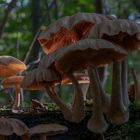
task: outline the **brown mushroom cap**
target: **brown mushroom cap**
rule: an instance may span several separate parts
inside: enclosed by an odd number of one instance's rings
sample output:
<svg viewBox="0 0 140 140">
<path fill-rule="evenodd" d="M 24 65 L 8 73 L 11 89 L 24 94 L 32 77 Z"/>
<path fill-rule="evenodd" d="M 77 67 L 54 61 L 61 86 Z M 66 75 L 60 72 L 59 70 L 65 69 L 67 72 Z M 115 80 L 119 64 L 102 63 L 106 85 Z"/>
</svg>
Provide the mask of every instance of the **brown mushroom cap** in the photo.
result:
<svg viewBox="0 0 140 140">
<path fill-rule="evenodd" d="M 5 78 L 2 82 L 2 84 L 4 88 L 12 88 L 16 86 L 14 85 L 20 85 L 21 81 L 23 80 L 24 76 L 11 76 L 7 78 Z"/>
<path fill-rule="evenodd" d="M 70 47 L 60 48 L 56 51 L 54 53 L 50 54 L 43 58 L 39 65 L 39 66 L 43 65 L 47 68 L 48 68 L 55 63 L 56 68 L 58 71 L 65 72 L 67 73 L 85 69 L 88 64 L 89 64 L 95 67 L 96 66 L 102 66 L 105 64 L 107 64 L 112 62 L 115 60 L 119 60 L 123 58 L 126 54 L 126 51 L 122 48 L 117 45 L 105 40 L 101 39 L 95 39 L 97 40 L 91 39 L 85 39 L 78 41 L 75 43 L 68 46 Z"/>
<path fill-rule="evenodd" d="M 29 129 L 25 123 L 20 120 L 13 118 L 9 118 L 9 120 L 13 128 L 13 131 L 16 135 L 21 136 L 23 135 L 29 131 Z"/>
<path fill-rule="evenodd" d="M 110 41 L 119 45 L 128 51 L 131 51 L 140 48 L 140 25 L 133 21 L 118 19 L 119 20 L 105 21 L 95 25 L 93 29 L 92 27 L 87 37 L 90 38 L 95 38 L 93 39 L 101 38 Z"/>
<path fill-rule="evenodd" d="M 62 125 L 58 124 L 40 124 L 40 125 L 30 128 L 30 134 L 33 135 L 42 134 L 46 134 L 46 136 L 51 136 L 59 134 L 62 134 L 68 131 L 68 128 Z"/>
<path fill-rule="evenodd" d="M 94 24 L 97 23 L 101 22 L 105 20 L 109 20 L 116 19 L 112 16 L 107 16 L 102 14 L 90 13 L 86 13 L 82 12 L 84 13 L 78 13 L 72 16 L 66 16 L 59 19 L 54 22 L 48 26 L 47 30 L 46 31 L 45 33 L 44 31 L 44 36 L 45 38 L 49 38 L 49 37 L 51 33 L 55 33 L 59 31 L 58 30 L 62 27 L 64 27 L 68 29 L 72 29 L 77 24 L 84 22 L 90 23 L 88 22 L 90 22 Z"/>
<path fill-rule="evenodd" d="M 1 117 L 0 120 L 0 135 L 6 135 L 4 136 L 12 135 L 14 133 L 19 136 L 20 136 L 27 132 L 28 131 L 29 131 L 28 127 L 25 125 L 27 124 L 25 124 L 21 121 L 17 119 L 11 118 L 5 118 Z"/>
<path fill-rule="evenodd" d="M 11 56 L 0 56 L 0 77 L 3 78 L 15 75 L 23 70 L 27 69 L 26 68 L 26 65 L 22 62 L 16 58 Z"/>
<path fill-rule="evenodd" d="M 6 136 L 14 134 L 13 133 L 13 127 L 12 127 L 10 122 L 7 118 L 1 117 L 0 120 L 0 135 L 5 135 Z"/>
<path fill-rule="evenodd" d="M 43 34 L 38 37 L 38 40 L 45 53 L 48 54 L 53 52 L 58 48 L 63 47 L 78 40 L 78 37 L 76 33 L 72 31 L 70 31 L 70 30 L 63 27 L 62 27 L 55 33 L 51 33 L 49 37 L 49 38 L 46 39 Z"/>
<path fill-rule="evenodd" d="M 49 82 L 53 84 L 54 83 L 58 81 L 60 81 L 60 77 L 52 70 L 48 69 L 44 69 L 41 67 L 39 67 L 29 72 L 28 73 L 24 78 L 22 82 L 21 81 L 21 86 L 26 89 L 27 87 L 27 89 L 31 87 L 31 89 L 33 85 L 36 85 L 40 87 L 41 88 L 43 87 L 41 86 L 43 83 L 44 82 Z"/>
<path fill-rule="evenodd" d="M 72 16 L 67 16 L 59 19 L 53 23 L 49 25 L 48 29 L 45 31 L 41 32 L 41 33 L 38 38 L 38 40 L 45 53 L 50 53 L 54 51 L 58 48 L 63 47 L 80 39 L 87 34 L 92 26 L 96 23 L 98 23 L 105 20 L 112 20 L 115 18 L 113 17 L 100 14 L 90 13 L 79 13 Z"/>
</svg>

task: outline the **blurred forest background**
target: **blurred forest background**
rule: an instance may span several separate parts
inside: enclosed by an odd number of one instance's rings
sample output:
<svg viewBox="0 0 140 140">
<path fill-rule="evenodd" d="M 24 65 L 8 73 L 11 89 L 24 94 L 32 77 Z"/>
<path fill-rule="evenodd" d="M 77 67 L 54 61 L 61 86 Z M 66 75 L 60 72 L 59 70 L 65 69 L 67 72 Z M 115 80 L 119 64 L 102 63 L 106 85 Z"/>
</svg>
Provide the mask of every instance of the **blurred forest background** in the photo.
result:
<svg viewBox="0 0 140 140">
<path fill-rule="evenodd" d="M 0 55 L 10 55 L 20 59 L 20 60 L 24 61 L 27 65 L 31 64 L 39 58 L 39 52 L 41 49 L 37 41 L 33 42 L 34 39 L 40 29 L 45 30 L 49 24 L 60 17 L 72 15 L 78 12 L 90 12 L 101 13 L 109 15 L 113 15 L 119 18 L 123 18 L 127 19 L 134 20 L 140 24 L 140 0 L 0 0 Z M 134 67 L 139 75 L 140 77 L 140 51 L 137 51 L 128 55 L 128 60 L 129 68 Z M 109 75 L 107 80 L 106 87 L 105 86 L 107 93 L 111 92 L 111 75 Z M 9 95 L 4 92 L 0 92 L 0 101 L 1 103 L 8 99 Z M 62 94 L 63 98 L 67 99 L 67 93 Z M 63 92 L 74 92 L 70 89 L 69 89 Z M 131 77 L 129 72 L 129 83 L 131 83 Z M 111 73 L 110 68 L 109 66 L 109 72 Z M 31 96 L 37 96 L 35 94 Z"/>
</svg>

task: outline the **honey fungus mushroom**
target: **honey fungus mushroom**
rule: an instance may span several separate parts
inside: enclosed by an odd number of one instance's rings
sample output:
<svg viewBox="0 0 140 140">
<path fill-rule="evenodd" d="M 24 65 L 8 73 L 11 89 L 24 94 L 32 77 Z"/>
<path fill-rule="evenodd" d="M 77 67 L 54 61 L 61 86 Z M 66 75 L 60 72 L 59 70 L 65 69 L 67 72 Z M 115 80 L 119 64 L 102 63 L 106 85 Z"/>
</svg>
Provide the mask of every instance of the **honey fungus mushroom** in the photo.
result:
<svg viewBox="0 0 140 140">
<path fill-rule="evenodd" d="M 87 69 L 90 79 L 91 88 L 94 95 L 93 101 L 94 105 L 93 111 L 93 115 L 89 121 L 88 126 L 88 127 L 91 131 L 99 133 L 105 131 L 107 127 L 107 124 L 102 113 L 108 111 L 109 105 L 110 107 L 110 102 L 109 97 L 105 94 L 103 90 L 99 79 L 98 78 L 98 74 L 96 70 L 96 67 L 102 66 L 106 64 L 108 64 L 116 60 L 120 60 L 121 59 L 126 55 L 126 51 L 118 46 L 118 45 L 112 43 L 105 40 L 99 39 L 93 40 L 95 39 L 84 39 L 79 41 L 78 41 L 73 44 L 69 45 L 69 46 L 64 48 L 60 48 L 53 53 L 46 56 L 46 60 L 44 57 L 44 63 L 41 65 L 45 64 L 46 68 L 50 68 L 54 66 L 58 72 L 62 75 L 65 74 L 73 82 L 73 84 L 77 90 L 77 109 L 83 111 L 83 97 L 81 91 L 81 90 L 77 81 L 73 74 L 76 71 L 83 70 Z M 94 74 L 93 72 L 94 69 Z"/>
<path fill-rule="evenodd" d="M 14 75 L 16 76 L 11 76 L 7 78 L 5 78 L 2 82 L 3 87 L 6 88 L 11 88 L 15 89 L 15 101 L 12 107 L 12 111 L 13 113 L 17 113 L 22 112 L 21 105 L 21 97 L 20 93 L 21 89 L 20 84 L 24 77 L 22 76 L 18 76 Z"/>
<path fill-rule="evenodd" d="M 80 108 L 83 110 L 78 110 L 77 105 L 77 94 L 78 90 L 74 91 L 76 92 L 75 95 L 73 103 L 73 105 L 71 106 L 66 105 L 61 99 L 54 89 L 56 85 L 62 83 L 62 86 L 71 83 L 71 79 L 68 79 L 66 76 L 62 77 L 62 79 L 58 77 L 54 71 L 49 69 L 44 69 L 46 68 L 40 66 L 40 67 L 37 68 L 29 72 L 25 77 L 21 84 L 23 88 L 25 88 L 29 86 L 34 83 L 38 83 L 38 82 L 42 84 L 42 85 L 46 91 L 45 93 L 47 93 L 53 102 L 54 102 L 58 105 L 61 110 L 63 114 L 65 119 L 74 122 L 78 122 L 82 120 L 84 116 L 84 105 L 82 109 L 80 105 Z M 78 73 L 75 74 L 77 81 L 78 79 L 79 83 L 89 83 L 89 79 L 87 75 L 83 73 L 84 74 Z M 28 76 L 30 75 L 31 77 Z"/>
<path fill-rule="evenodd" d="M 16 58 L 11 56 L 0 56 L 0 78 L 2 78 L 2 79 L 7 77 L 15 75 L 26 69 L 26 66 L 23 62 Z"/>
<path fill-rule="evenodd" d="M 111 20 L 115 19 L 115 18 L 111 16 L 107 16 L 102 14 L 90 13 L 78 13 L 72 16 L 66 16 L 59 19 L 55 21 L 51 24 L 48 27 L 46 31 L 42 31 L 38 38 L 38 40 L 41 46 L 46 54 L 51 53 L 57 49 L 58 48 L 67 46 L 72 43 L 77 42 L 75 41 L 79 40 L 88 33 L 91 27 L 95 24 L 105 20 Z"/>
<path fill-rule="evenodd" d="M 117 19 L 115 20 L 102 22 L 92 28 L 91 29 L 87 37 L 96 39 L 97 38 L 101 38 L 109 41 L 113 43 L 117 44 L 121 47 L 125 49 L 126 51 L 131 52 L 139 48 L 140 46 L 140 26 L 136 22 L 122 19 L 121 20 Z M 116 124 L 120 124 L 125 122 L 128 121 L 129 117 L 128 108 L 129 104 L 128 91 L 128 85 L 127 80 L 128 78 L 127 61 L 125 58 L 125 60 L 118 62 L 120 63 L 117 62 L 113 64 L 113 71 L 112 90 L 111 100 L 110 113 L 110 118 L 112 123 Z"/>
</svg>

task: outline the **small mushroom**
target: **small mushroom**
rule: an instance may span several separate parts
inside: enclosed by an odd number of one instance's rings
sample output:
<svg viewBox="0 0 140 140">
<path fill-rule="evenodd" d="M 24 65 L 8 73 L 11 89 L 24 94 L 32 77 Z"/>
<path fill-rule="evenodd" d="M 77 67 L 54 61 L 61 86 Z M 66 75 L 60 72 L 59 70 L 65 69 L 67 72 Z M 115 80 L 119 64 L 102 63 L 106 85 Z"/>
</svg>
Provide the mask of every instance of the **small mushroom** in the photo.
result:
<svg viewBox="0 0 140 140">
<path fill-rule="evenodd" d="M 67 132 L 68 130 L 69 129 L 65 126 L 58 124 L 54 124 L 56 123 L 52 124 L 41 124 L 34 127 L 30 128 L 30 133 L 31 137 L 34 136 L 39 136 L 40 140 L 46 140 L 48 136 L 50 136 L 59 135 Z"/>
<path fill-rule="evenodd" d="M 4 78 L 15 75 L 22 71 L 26 69 L 26 65 L 22 62 L 16 58 L 11 56 L 0 56 L 0 78 Z"/>
<path fill-rule="evenodd" d="M 6 139 L 3 137 L 8 136 L 9 136 L 13 134 L 14 133 L 17 135 L 22 137 L 22 136 L 26 134 L 27 135 L 29 131 L 29 129 L 26 125 L 26 124 L 21 121 L 17 119 L 11 118 L 7 118 L 1 117 L 0 120 L 0 130 L 1 140 L 2 140 Z M 23 138 L 22 138 L 22 140 L 28 140 Z"/>
<path fill-rule="evenodd" d="M 22 112 L 21 107 L 21 103 L 20 99 L 21 101 L 20 91 L 21 89 L 20 84 L 24 77 L 22 76 L 10 76 L 12 77 L 5 78 L 2 82 L 3 87 L 6 88 L 14 88 L 15 90 L 15 101 L 12 107 L 12 111 L 13 113 L 17 113 Z"/>
<path fill-rule="evenodd" d="M 83 114 L 85 113 L 82 113 L 82 117 L 79 113 L 79 111 L 75 111 L 75 106 L 77 105 L 76 100 L 77 102 L 77 90 L 74 92 L 76 92 L 73 105 L 70 107 L 63 102 L 58 95 L 54 89 L 55 86 L 61 82 L 61 85 L 71 84 L 71 80 L 66 77 L 67 76 L 62 77 L 62 80 L 55 74 L 53 70 L 48 69 L 44 70 L 44 68 L 41 68 L 41 66 L 31 71 L 27 74 L 22 82 L 22 86 L 23 88 L 30 87 L 30 85 L 34 83 L 39 83 L 39 81 L 46 90 L 46 92 L 52 100 L 53 101 L 59 106 L 65 118 L 66 119 L 70 121 L 77 122 L 79 122 L 82 118 L 83 120 Z M 79 74 L 75 74 L 77 79 L 79 82 L 80 83 L 88 83 L 89 81 L 89 80 L 88 76 L 83 73 L 84 74 L 77 73 Z M 76 117 L 77 117 L 77 119 L 73 119 Z M 83 109 L 81 110 L 84 110 L 84 106 Z M 82 92 L 81 95 L 82 97 Z M 30 74 L 30 78 L 29 76 Z"/>
</svg>

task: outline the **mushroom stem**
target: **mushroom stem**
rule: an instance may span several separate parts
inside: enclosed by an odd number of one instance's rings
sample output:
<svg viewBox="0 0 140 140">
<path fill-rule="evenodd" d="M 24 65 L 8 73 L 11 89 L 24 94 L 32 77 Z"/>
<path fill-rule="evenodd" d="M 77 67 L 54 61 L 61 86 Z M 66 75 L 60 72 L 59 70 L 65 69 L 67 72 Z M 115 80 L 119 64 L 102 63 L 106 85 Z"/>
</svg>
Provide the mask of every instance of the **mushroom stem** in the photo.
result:
<svg viewBox="0 0 140 140">
<path fill-rule="evenodd" d="M 140 88 L 139 81 L 137 77 L 136 71 L 135 71 L 133 67 L 131 70 L 131 72 L 134 82 L 135 93 L 135 97 L 134 102 L 136 103 L 140 103 Z"/>
<path fill-rule="evenodd" d="M 123 59 L 121 63 L 123 64 L 121 64 L 122 68 L 121 67 L 122 73 L 121 71 L 122 85 L 122 96 L 123 102 L 125 107 L 128 108 L 129 104 L 128 89 L 128 71 L 127 60 L 125 57 L 124 61 Z"/>
<path fill-rule="evenodd" d="M 40 134 L 40 140 L 46 140 L 47 138 L 46 139 L 46 134 Z"/>
<path fill-rule="evenodd" d="M 1 135 L 0 136 L 0 140 L 5 140 L 5 136 Z"/>
<path fill-rule="evenodd" d="M 81 85 L 81 88 L 83 96 L 83 100 L 86 101 L 86 98 L 89 87 L 89 83 L 85 83 Z"/>
<path fill-rule="evenodd" d="M 110 118 L 112 123 L 116 124 L 120 124 L 125 122 L 128 121 L 129 116 L 128 109 L 124 106 L 123 102 L 122 91 L 122 85 L 121 70 L 121 62 L 114 62 L 113 65 L 113 71 L 112 86 L 111 104 L 110 107 Z"/>
<path fill-rule="evenodd" d="M 20 86 L 19 85 L 15 85 L 15 100 L 14 104 L 12 108 L 12 112 L 14 113 L 18 113 L 20 110 L 20 102 L 21 104 L 20 97 Z"/>
<path fill-rule="evenodd" d="M 44 86 L 47 93 L 53 102 L 57 104 L 62 112 L 64 116 L 65 119 L 71 121 L 72 117 L 71 119 L 72 115 L 72 112 L 70 108 L 68 108 L 70 107 L 66 105 L 55 92 L 53 88 L 54 87 L 52 87 L 47 84 L 44 85 Z"/>
<path fill-rule="evenodd" d="M 102 104 L 101 89 L 100 85 L 101 85 L 99 78 L 99 76 L 96 68 L 92 69 L 92 67 L 88 66 L 88 68 L 87 68 L 90 79 L 90 84 L 92 93 L 94 94 L 93 99 L 93 110 L 91 118 L 89 120 L 87 125 L 88 129 L 92 131 L 93 132 L 97 133 L 101 133 L 105 131 L 107 129 L 108 125 L 104 117 L 103 112 Z"/>
<path fill-rule="evenodd" d="M 75 96 L 74 101 L 72 108 L 72 120 L 73 122 L 77 122 L 77 123 L 81 121 L 84 117 L 84 103 L 83 94 L 80 86 L 78 82 L 74 76 L 73 74 L 67 74 L 69 78 L 72 82 L 74 86 L 76 94 L 75 92 Z"/>
<path fill-rule="evenodd" d="M 28 131 L 27 133 L 26 133 L 23 135 L 21 137 L 22 140 L 30 140 L 31 137 Z"/>
</svg>

